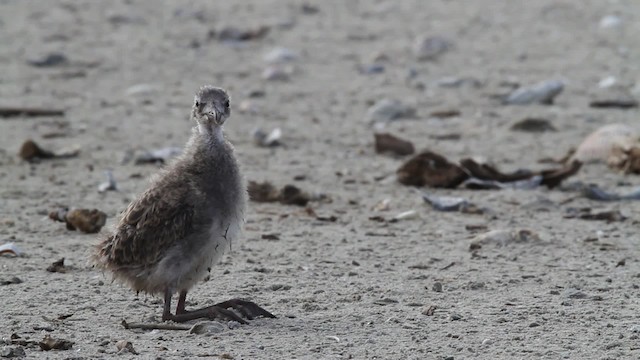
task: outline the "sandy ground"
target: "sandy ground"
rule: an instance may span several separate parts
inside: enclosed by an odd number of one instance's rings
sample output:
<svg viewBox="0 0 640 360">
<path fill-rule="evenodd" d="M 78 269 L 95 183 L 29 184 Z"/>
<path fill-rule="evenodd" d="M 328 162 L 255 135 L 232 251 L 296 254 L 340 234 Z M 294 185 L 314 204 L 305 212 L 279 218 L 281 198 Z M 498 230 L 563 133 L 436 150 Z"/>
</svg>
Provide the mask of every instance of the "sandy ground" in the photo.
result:
<svg viewBox="0 0 640 360">
<path fill-rule="evenodd" d="M 487 215 L 436 212 L 423 202 L 416 190 L 396 183 L 394 173 L 403 159 L 374 154 L 372 129 L 364 119 L 370 104 L 387 96 L 415 107 L 416 118 L 392 122 L 387 130 L 455 160 L 470 156 L 484 156 L 508 171 L 521 167 L 544 168 L 537 159 L 561 156 L 595 128 L 612 122 L 638 123 L 638 111 L 590 109 L 588 102 L 603 78 L 614 75 L 624 86 L 634 86 L 640 61 L 640 1 L 317 1 L 317 12 L 302 10 L 302 2 L 287 0 L 233 2 L 109 1 L 5 1 L 0 1 L 0 104 L 64 108 L 65 117 L 0 118 L 0 243 L 13 242 L 25 253 L 20 257 L 0 256 L 0 280 L 18 277 L 23 283 L 0 286 L 0 333 L 5 340 L 13 334 L 39 342 L 45 335 L 74 341 L 72 350 L 43 352 L 36 346 L 22 347 L 29 358 L 76 359 L 113 357 L 119 340 L 129 340 L 139 355 L 125 354 L 123 358 L 356 359 L 572 358 L 617 359 L 640 356 L 638 203 L 597 203 L 560 190 L 497 191 L 433 190 L 434 194 L 463 196 L 492 211 Z M 162 304 L 158 298 L 137 294 L 87 265 L 87 255 L 98 237 L 68 230 L 47 218 L 48 211 L 60 206 L 97 208 L 107 213 L 109 226 L 158 167 L 121 164 L 129 151 L 183 145 L 192 127 L 187 118 L 194 91 L 205 82 L 224 87 L 232 93 L 233 115 L 225 130 L 235 146 L 247 179 L 294 185 L 331 199 L 310 204 L 319 216 L 336 216 L 336 222 L 319 221 L 297 206 L 251 203 L 244 238 L 215 270 L 211 280 L 193 289 L 188 306 L 202 306 L 235 297 L 250 298 L 280 316 L 276 319 L 260 319 L 231 330 L 224 322 L 219 333 L 192 336 L 184 331 L 140 331 L 123 329 L 121 321 L 159 321 Z M 492 95 L 508 92 L 505 83 L 529 84 L 558 77 L 568 84 L 554 105 L 501 106 Z M 528 228 L 540 234 L 541 241 L 484 246 L 474 254 L 469 249 L 470 238 L 489 230 Z M 603 165 L 587 165 L 571 181 L 592 182 L 620 193 L 640 184 L 640 178 L 613 173 Z M 280 46 L 300 54 L 289 81 L 263 81 L 264 54 Z M 22 142 L 29 137 L 52 151 L 77 146 L 81 156 L 29 164 L 16 156 Z M 418 35 L 439 35 L 450 39 L 454 46 L 435 61 L 417 61 L 410 48 Z M 208 32 L 231 24 L 243 29 L 270 26 L 267 37 L 229 45 L 208 37 Z M 629 219 L 612 223 L 563 218 L 569 208 L 620 209 Z M 511 124 L 526 117 L 548 118 L 559 131 L 541 134 L 512 132 Z M 284 147 L 262 148 L 252 143 L 251 130 L 282 128 Z M 26 63 L 52 52 L 64 53 L 69 63 L 40 69 Z M 450 76 L 477 79 L 483 86 L 440 87 L 437 81 Z M 121 191 L 97 193 L 105 169 L 112 169 Z M 384 73 L 361 74 L 357 66 L 370 64 L 381 55 L 386 56 Z M 390 217 L 414 209 L 418 217 L 392 223 L 371 221 L 372 216 Z M 71 268 L 67 273 L 48 273 L 44 268 L 62 256 Z M 598 24 L 605 15 L 620 15 L 623 24 L 604 29 Z M 429 117 L 431 111 L 457 109 L 462 115 L 444 119 Z M 377 212 L 371 208 L 383 199 L 391 199 L 389 210 Z M 128 88 L 147 83 L 143 91 L 128 96 Z M 264 240 L 263 234 L 278 234 L 279 240 Z M 423 314 L 431 305 L 437 307 L 432 317 Z M 460 134 L 456 141 L 438 135 Z M 249 98 L 250 93 L 261 91 L 264 97 Z M 242 102 L 253 111 L 240 112 Z M 418 75 L 408 82 L 410 68 Z M 439 281 L 442 292 L 432 290 Z"/>
</svg>

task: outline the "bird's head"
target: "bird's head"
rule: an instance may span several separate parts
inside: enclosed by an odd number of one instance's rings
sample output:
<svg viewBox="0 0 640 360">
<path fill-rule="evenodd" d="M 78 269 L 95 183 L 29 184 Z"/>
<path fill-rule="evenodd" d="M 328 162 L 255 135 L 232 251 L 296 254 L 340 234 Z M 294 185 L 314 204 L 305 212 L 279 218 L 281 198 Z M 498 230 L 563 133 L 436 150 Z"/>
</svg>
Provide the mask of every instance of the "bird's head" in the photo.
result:
<svg viewBox="0 0 640 360">
<path fill-rule="evenodd" d="M 201 126 L 211 129 L 222 126 L 230 115 L 230 110 L 229 97 L 224 89 L 215 87 L 210 85 L 205 85 L 199 89 L 195 96 L 192 111 L 192 118 Z"/>
</svg>

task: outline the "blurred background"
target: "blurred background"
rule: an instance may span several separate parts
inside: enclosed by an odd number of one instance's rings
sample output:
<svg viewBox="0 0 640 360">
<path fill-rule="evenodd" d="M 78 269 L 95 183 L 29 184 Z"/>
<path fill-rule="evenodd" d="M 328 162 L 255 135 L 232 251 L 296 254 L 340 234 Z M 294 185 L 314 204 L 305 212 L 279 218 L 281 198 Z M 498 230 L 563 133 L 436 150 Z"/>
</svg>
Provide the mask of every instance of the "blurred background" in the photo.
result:
<svg viewBox="0 0 640 360">
<path fill-rule="evenodd" d="M 251 297 L 283 318 L 250 330 L 258 339 L 240 341 L 238 332 L 225 331 L 214 344 L 166 333 L 164 341 L 145 335 L 133 342 L 138 351 L 152 355 L 159 345 L 171 348 L 170 356 L 199 356 L 201 349 L 248 358 L 272 358 L 279 352 L 303 358 L 357 357 L 407 358 L 467 356 L 525 358 L 573 356 L 611 358 L 637 357 L 637 327 L 638 207 L 635 202 L 596 202 L 573 191 L 588 183 L 622 194 L 637 190 L 640 159 L 638 103 L 640 96 L 640 2 L 632 0 L 436 1 L 409 0 L 89 1 L 0 0 L 0 243 L 13 242 L 25 252 L 24 258 L 0 258 L 2 278 L 19 277 L 24 283 L 0 288 L 15 315 L 0 320 L 0 329 L 38 337 L 32 326 L 42 317 L 74 312 L 81 320 L 56 326 L 57 335 L 75 338 L 82 355 L 114 352 L 110 341 L 132 335 L 117 325 L 134 294 L 106 281 L 84 264 L 95 237 L 68 230 L 47 218 L 49 210 L 64 207 L 98 208 L 106 214 L 108 226 L 167 160 L 179 152 L 192 130 L 189 115 L 195 91 L 206 83 L 224 88 L 231 94 L 232 115 L 224 129 L 237 150 L 247 181 L 271 181 L 276 188 L 292 183 L 308 195 L 308 207 L 251 202 L 244 242 L 218 267 L 218 278 L 197 289 L 194 299 L 219 294 Z M 454 162 L 464 158 L 482 159 L 507 172 L 561 167 L 558 161 L 578 147 L 575 158 L 586 163 L 564 188 L 492 191 L 416 188 L 398 184 L 396 172 L 413 154 L 427 148 Z M 496 230 L 532 229 L 545 245 L 524 243 L 503 247 L 484 244 L 480 252 L 469 250 L 469 238 Z M 486 210 L 477 213 L 439 212 L 424 202 L 419 191 L 465 199 Z M 389 133 L 411 143 L 411 152 L 377 153 L 374 133 Z M 42 266 L 63 256 L 74 270 L 64 274 L 45 273 Z M 138 318 L 157 313 L 158 304 L 141 298 L 132 306 Z M 583 208 L 612 211 L 614 215 L 589 222 Z M 611 124 L 603 136 L 581 148 L 588 135 Z M 623 145 L 621 158 L 611 159 L 613 144 Z M 624 151 L 637 147 L 635 158 Z"/>
</svg>

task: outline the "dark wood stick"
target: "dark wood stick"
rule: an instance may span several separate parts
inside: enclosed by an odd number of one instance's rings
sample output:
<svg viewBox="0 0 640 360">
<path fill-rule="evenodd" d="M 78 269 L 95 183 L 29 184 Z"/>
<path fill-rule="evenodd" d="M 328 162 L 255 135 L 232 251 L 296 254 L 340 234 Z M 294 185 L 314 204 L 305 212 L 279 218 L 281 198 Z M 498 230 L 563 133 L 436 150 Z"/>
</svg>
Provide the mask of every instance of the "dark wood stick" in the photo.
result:
<svg viewBox="0 0 640 360">
<path fill-rule="evenodd" d="M 6 107 L 0 107 L 0 117 L 10 117 L 25 116 L 29 117 L 50 116 L 64 116 L 65 113 L 64 110 L 58 109 L 37 108 L 23 107 L 17 107 L 10 106 Z"/>
<path fill-rule="evenodd" d="M 188 325 L 173 324 L 167 323 L 129 323 L 124 320 L 123 319 L 122 324 L 125 329 L 137 329 L 152 330 L 156 329 L 161 330 L 179 330 L 183 331 L 186 330 L 190 330 L 192 326 Z"/>
</svg>

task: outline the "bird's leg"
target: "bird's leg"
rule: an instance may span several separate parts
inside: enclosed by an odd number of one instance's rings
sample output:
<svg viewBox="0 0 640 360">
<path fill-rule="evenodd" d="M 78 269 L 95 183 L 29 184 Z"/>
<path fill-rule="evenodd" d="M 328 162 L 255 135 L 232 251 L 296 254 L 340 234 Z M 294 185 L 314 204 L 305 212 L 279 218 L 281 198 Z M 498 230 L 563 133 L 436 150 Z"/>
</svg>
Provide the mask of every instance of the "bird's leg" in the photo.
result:
<svg viewBox="0 0 640 360">
<path fill-rule="evenodd" d="M 164 321 L 171 320 L 173 315 L 171 313 L 171 302 L 172 294 L 170 290 L 166 288 L 164 296 L 164 306 L 163 310 L 162 319 Z"/>
<path fill-rule="evenodd" d="M 185 306 L 187 291 L 184 290 L 179 292 L 179 297 L 176 309 L 176 315 L 186 313 Z"/>
</svg>

